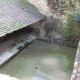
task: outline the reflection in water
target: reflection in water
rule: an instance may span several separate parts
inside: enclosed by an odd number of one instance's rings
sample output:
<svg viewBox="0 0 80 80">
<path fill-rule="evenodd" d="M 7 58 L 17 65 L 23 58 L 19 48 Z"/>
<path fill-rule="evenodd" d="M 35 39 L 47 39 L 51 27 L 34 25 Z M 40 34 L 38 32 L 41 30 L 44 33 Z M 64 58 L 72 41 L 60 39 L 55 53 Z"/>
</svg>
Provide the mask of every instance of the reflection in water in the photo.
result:
<svg viewBox="0 0 80 80">
<path fill-rule="evenodd" d="M 59 79 L 58 78 L 54 78 L 50 75 L 41 71 L 38 71 L 36 75 L 34 76 L 32 80 L 62 80 L 64 80 L 59 78 Z"/>
<path fill-rule="evenodd" d="M 20 53 L 14 58 L 4 66 L 0 69 L 0 73 L 2 73 L 10 75 L 14 77 L 16 77 L 20 79 L 21 80 L 35 80 L 33 79 L 38 80 L 36 79 L 40 80 L 38 79 L 43 80 L 52 80 L 50 79 L 57 80 L 70 80 L 70 76 L 72 71 L 73 65 L 74 60 L 76 52 L 76 49 L 74 48 L 67 47 L 54 44 L 46 43 L 47 42 L 37 41 L 37 40 L 33 42 L 33 43 Z"/>
</svg>

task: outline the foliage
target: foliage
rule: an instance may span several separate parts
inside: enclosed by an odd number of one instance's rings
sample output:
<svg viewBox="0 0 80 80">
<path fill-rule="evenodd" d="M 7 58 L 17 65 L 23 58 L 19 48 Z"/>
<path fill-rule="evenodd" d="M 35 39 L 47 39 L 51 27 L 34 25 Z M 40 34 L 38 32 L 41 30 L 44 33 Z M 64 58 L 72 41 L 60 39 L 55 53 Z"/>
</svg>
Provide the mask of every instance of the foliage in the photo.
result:
<svg viewBox="0 0 80 80">
<path fill-rule="evenodd" d="M 53 16 L 51 13 L 50 18 L 54 18 L 54 14 Z"/>
<path fill-rule="evenodd" d="M 45 23 L 43 28 L 44 28 L 46 36 L 49 36 L 49 34 L 52 30 L 53 32 L 54 26 L 53 20 L 50 21 Z M 53 18 L 52 17 L 52 19 L 53 19 Z"/>
<path fill-rule="evenodd" d="M 64 25 L 64 23 L 61 25 L 65 27 L 62 29 L 63 33 L 66 39 L 68 39 L 68 40 L 76 40 L 76 39 L 80 39 L 80 14 L 76 14 L 76 8 L 74 3 L 73 0 L 69 0 L 69 1 L 65 0 L 67 2 L 67 15 L 66 16 L 67 16 L 66 22 L 68 22 Z M 75 15 L 76 14 L 76 15 Z"/>
<path fill-rule="evenodd" d="M 69 7 L 73 7 L 74 5 L 73 0 L 64 0 L 64 2 L 68 5 L 69 3 Z"/>
<path fill-rule="evenodd" d="M 23 44 L 25 45 L 23 46 L 27 46 L 29 43 L 29 42 L 27 42 Z"/>
<path fill-rule="evenodd" d="M 69 14 L 67 20 L 67 25 L 66 25 L 64 30 L 65 34 L 65 38 L 69 39 L 74 37 L 76 35 L 72 35 L 74 34 L 74 27 L 75 27 L 74 23 L 75 25 L 74 16 L 75 15 Z"/>
<path fill-rule="evenodd" d="M 20 46 L 16 49 L 21 50 L 23 49 L 23 46 Z"/>
<path fill-rule="evenodd" d="M 80 38 L 79 34 L 80 36 L 80 24 L 76 22 L 75 16 L 74 12 L 71 12 L 71 10 L 68 14 L 67 19 L 67 23 L 64 30 L 65 38 L 69 39 L 70 40 L 75 40 Z"/>
</svg>

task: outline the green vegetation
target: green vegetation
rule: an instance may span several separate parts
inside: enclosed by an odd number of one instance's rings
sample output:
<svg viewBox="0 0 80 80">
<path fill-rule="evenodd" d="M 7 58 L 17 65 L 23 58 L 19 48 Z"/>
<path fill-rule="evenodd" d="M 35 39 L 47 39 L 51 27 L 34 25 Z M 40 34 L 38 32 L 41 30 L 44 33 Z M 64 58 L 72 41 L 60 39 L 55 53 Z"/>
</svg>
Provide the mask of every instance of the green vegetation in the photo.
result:
<svg viewBox="0 0 80 80">
<path fill-rule="evenodd" d="M 27 42 L 23 44 L 25 45 L 23 46 L 27 46 L 29 43 L 29 42 Z"/>
<path fill-rule="evenodd" d="M 67 18 L 67 25 L 66 25 L 64 30 L 65 38 L 69 39 L 69 40 L 73 38 L 73 40 L 76 36 L 75 29 L 74 30 L 75 26 L 75 20 L 73 19 L 75 19 L 73 14 L 69 14 Z M 74 34 L 74 35 L 73 36 L 73 34 Z"/>
<path fill-rule="evenodd" d="M 65 0 L 67 12 L 65 13 L 68 15 L 64 15 L 68 18 L 65 19 L 66 23 L 67 24 L 63 23 L 64 19 L 63 18 L 62 23 L 63 24 L 59 23 L 60 30 L 62 31 L 59 31 L 63 34 L 61 35 L 64 35 L 65 38 L 72 41 L 74 40 L 74 41 L 78 39 L 79 41 L 80 37 L 80 13 L 77 7 L 76 6 L 75 0 L 68 0 L 70 1 L 66 0 Z M 61 25 L 60 26 L 60 24 L 61 24 Z"/>
<path fill-rule="evenodd" d="M 50 18 L 54 18 L 54 14 L 53 16 L 51 13 Z"/>
<path fill-rule="evenodd" d="M 20 0 L 20 2 L 26 4 L 28 2 L 25 0 Z"/>
<path fill-rule="evenodd" d="M 35 10 L 37 14 L 41 13 L 39 12 L 37 7 L 36 7 L 32 4 L 30 3 L 26 0 L 20 0 L 21 3 L 25 4 L 29 4 L 30 6 L 31 7 Z"/>
<path fill-rule="evenodd" d="M 17 29 L 21 28 L 20 24 L 19 23 L 15 21 L 15 23 L 14 21 L 12 25 L 11 23 L 11 26 L 12 28 L 17 30 Z"/>
<path fill-rule="evenodd" d="M 26 67 L 24 65 L 20 64 L 16 67 L 15 71 L 16 73 L 20 73 L 22 71 L 24 71 L 22 70 Z"/>
<path fill-rule="evenodd" d="M 16 49 L 20 50 L 23 49 L 23 46 L 20 46 Z"/>
<path fill-rule="evenodd" d="M 12 3 L 13 0 L 7 0 Z"/>
<path fill-rule="evenodd" d="M 70 8 L 68 8 L 68 13 L 67 20 L 67 24 L 65 28 L 65 37 L 70 40 L 73 40 L 80 39 L 80 31 L 79 27 L 80 29 L 80 24 L 76 22 L 76 17 L 75 16 L 76 12 L 76 8 L 74 3 L 70 2 Z M 78 21 L 79 21 L 79 20 L 78 19 Z"/>
<path fill-rule="evenodd" d="M 35 10 L 37 14 L 41 14 L 42 15 L 39 11 L 37 7 L 27 1 L 27 4 L 31 5 L 29 6 L 31 7 Z"/>
</svg>

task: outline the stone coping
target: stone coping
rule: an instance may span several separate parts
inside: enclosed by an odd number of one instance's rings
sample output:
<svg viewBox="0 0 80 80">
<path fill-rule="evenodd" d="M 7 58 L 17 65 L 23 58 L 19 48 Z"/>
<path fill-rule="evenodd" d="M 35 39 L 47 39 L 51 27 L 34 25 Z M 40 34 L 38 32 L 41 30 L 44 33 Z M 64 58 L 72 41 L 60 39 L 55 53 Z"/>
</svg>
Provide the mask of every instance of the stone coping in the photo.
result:
<svg viewBox="0 0 80 80">
<path fill-rule="evenodd" d="M 3 64 L 16 54 L 23 49 L 24 49 L 24 47 L 28 46 L 32 41 L 36 39 L 36 37 L 34 36 L 29 36 L 27 39 L 14 46 L 11 50 L 5 52 L 0 55 L 0 66 Z"/>
<path fill-rule="evenodd" d="M 77 52 L 74 64 L 73 71 L 71 78 L 71 80 L 80 80 L 80 40 L 79 42 Z"/>
<path fill-rule="evenodd" d="M 79 40 L 74 41 L 70 41 L 65 39 L 59 38 L 55 38 L 55 36 L 51 37 L 39 37 L 36 39 L 40 40 L 52 43 L 63 45 L 65 46 L 77 48 L 77 47 Z"/>
</svg>

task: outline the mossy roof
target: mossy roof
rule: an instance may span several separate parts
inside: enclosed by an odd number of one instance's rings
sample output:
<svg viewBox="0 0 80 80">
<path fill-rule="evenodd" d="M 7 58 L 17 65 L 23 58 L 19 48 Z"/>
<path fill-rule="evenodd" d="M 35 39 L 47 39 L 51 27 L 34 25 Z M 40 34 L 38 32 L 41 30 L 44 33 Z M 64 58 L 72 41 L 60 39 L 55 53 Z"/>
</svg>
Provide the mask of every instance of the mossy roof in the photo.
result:
<svg viewBox="0 0 80 80">
<path fill-rule="evenodd" d="M 25 0 L 0 0 L 0 37 L 5 36 L 7 34 L 11 33 L 16 30 L 20 29 L 34 23 L 38 21 L 43 19 L 45 17 L 43 15 L 39 13 L 38 9 L 31 4 L 29 3 Z"/>
</svg>

